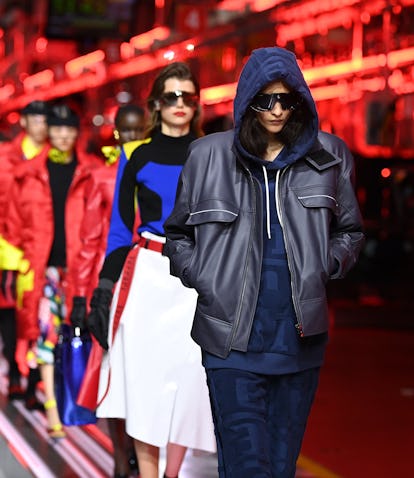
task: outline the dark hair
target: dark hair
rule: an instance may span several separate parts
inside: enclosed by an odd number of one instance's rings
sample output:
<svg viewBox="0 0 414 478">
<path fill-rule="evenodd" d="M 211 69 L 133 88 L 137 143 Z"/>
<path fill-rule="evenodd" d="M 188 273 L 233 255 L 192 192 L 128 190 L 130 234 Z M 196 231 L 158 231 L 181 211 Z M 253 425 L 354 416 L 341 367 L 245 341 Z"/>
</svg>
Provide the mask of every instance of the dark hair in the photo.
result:
<svg viewBox="0 0 414 478">
<path fill-rule="evenodd" d="M 38 100 L 36 100 L 27 104 L 21 111 L 21 115 L 47 115 L 49 111 L 48 110 L 48 106 L 46 102 Z"/>
<path fill-rule="evenodd" d="M 68 105 L 64 104 L 60 104 L 54 106 L 51 108 L 47 117 L 47 122 L 48 126 L 71 126 L 79 129 L 80 122 L 79 117 Z"/>
<path fill-rule="evenodd" d="M 150 114 L 149 126 L 144 137 L 150 136 L 156 128 L 160 128 L 161 124 L 161 117 L 160 113 L 156 108 L 156 103 L 161 97 L 164 92 L 165 81 L 170 78 L 176 78 L 180 80 L 189 80 L 194 84 L 197 96 L 200 96 L 200 88 L 197 80 L 187 64 L 183 62 L 174 62 L 165 67 L 156 77 L 152 86 L 151 91 L 147 99 L 147 103 Z M 199 103 L 196 109 L 195 113 L 190 125 L 190 130 L 198 136 L 202 136 L 203 134 L 201 127 L 201 107 Z"/>
<path fill-rule="evenodd" d="M 240 142 L 244 149 L 255 156 L 263 158 L 266 152 L 268 141 L 268 133 L 265 128 L 261 125 L 257 118 L 258 113 L 249 107 L 248 107 L 242 119 L 239 135 Z M 287 122 L 279 133 L 275 133 L 275 138 L 283 144 L 289 149 L 295 143 L 302 133 L 305 127 L 307 121 L 311 121 L 310 113 L 305 102 L 302 101 L 298 107 L 291 114 Z"/>
<path fill-rule="evenodd" d="M 143 117 L 145 116 L 145 112 L 144 109 L 137 105 L 133 104 L 128 104 L 119 107 L 115 115 L 114 121 L 115 127 L 119 128 L 119 121 L 120 123 L 122 117 L 126 115 L 131 113 Z"/>
</svg>

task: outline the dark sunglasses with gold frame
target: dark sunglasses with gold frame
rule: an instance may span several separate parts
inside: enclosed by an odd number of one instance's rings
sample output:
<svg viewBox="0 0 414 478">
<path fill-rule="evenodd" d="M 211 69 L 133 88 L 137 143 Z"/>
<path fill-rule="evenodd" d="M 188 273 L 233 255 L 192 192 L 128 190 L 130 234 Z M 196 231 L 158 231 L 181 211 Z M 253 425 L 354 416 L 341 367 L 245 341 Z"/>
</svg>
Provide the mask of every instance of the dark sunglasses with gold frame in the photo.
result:
<svg viewBox="0 0 414 478">
<path fill-rule="evenodd" d="M 199 102 L 199 98 L 197 94 L 179 90 L 170 92 L 166 92 L 162 94 L 159 100 L 160 104 L 164 106 L 176 106 L 180 97 L 182 98 L 184 104 L 189 107 L 197 107 Z"/>
</svg>

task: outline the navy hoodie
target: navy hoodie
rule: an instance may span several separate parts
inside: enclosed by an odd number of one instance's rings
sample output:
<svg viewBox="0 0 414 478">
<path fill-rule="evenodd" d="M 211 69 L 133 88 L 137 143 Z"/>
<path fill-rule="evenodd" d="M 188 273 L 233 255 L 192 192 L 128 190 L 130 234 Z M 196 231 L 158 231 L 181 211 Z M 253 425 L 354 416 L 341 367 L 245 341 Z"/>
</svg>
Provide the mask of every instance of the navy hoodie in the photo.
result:
<svg viewBox="0 0 414 478">
<path fill-rule="evenodd" d="M 251 171 L 260 184 L 263 198 L 263 259 L 259 295 L 247 352 L 232 351 L 225 360 L 206 353 L 203 354 L 203 363 L 206 368 L 236 368 L 259 373 L 276 374 L 292 373 L 322 365 L 327 338 L 326 334 L 305 338 L 299 337 L 295 327 L 296 319 L 293 306 L 289 272 L 283 235 L 276 210 L 275 189 L 277 171 L 286 167 L 304 156 L 312 147 L 317 139 L 318 129 L 318 117 L 314 101 L 293 53 L 285 49 L 277 47 L 255 49 L 241 72 L 234 102 L 234 114 L 235 130 L 234 145 L 241 156 L 248 160 Z M 266 161 L 249 153 L 242 147 L 238 135 L 243 117 L 254 96 L 268 84 L 278 80 L 282 81 L 293 91 L 299 93 L 310 114 L 309 119 L 298 141 L 289 148 L 284 148 L 273 162 Z"/>
</svg>

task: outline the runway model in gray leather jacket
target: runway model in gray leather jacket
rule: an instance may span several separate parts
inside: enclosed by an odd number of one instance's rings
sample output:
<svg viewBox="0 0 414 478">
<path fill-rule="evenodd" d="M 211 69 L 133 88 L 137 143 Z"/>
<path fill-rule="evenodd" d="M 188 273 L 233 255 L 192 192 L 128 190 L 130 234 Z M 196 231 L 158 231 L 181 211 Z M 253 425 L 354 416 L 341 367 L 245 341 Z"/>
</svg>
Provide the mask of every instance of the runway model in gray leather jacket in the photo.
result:
<svg viewBox="0 0 414 478">
<path fill-rule="evenodd" d="M 220 478 L 293 478 L 306 422 L 314 396 L 327 342 L 328 320 L 326 286 L 327 280 L 342 278 L 355 263 L 363 243 L 362 223 L 353 185 L 354 167 L 352 156 L 343 141 L 336 136 L 318 131 L 318 118 L 314 101 L 293 54 L 285 49 L 275 47 L 255 50 L 241 72 L 234 104 L 234 130 L 212 134 L 192 143 L 178 185 L 175 207 L 164 225 L 167 240 L 164 252 L 170 259 L 170 269 L 186 286 L 197 289 L 198 299 L 191 336 L 201 346 L 203 364 L 206 369 L 218 447 Z"/>
<path fill-rule="evenodd" d="M 237 113 L 237 107 L 246 109 L 251 99 L 263 85 L 259 84 L 248 96 L 243 92 L 242 100 L 235 99 L 236 129 L 206 136 L 193 143 L 179 183 L 175 209 L 165 224 L 167 243 L 165 251 L 171 262 L 171 273 L 179 277 L 186 286 L 195 288 L 200 295 L 191 336 L 202 348 L 223 358 L 232 350 L 246 351 L 258 295 L 262 260 L 262 239 L 263 205 L 258 183 L 251 171 L 251 158 L 241 153 L 235 141 L 242 113 Z M 276 174 L 276 206 L 283 232 L 291 278 L 292 297 L 297 319 L 297 331 L 305 336 L 325 332 L 328 327 L 328 315 L 325 286 L 328 279 L 342 278 L 356 262 L 363 240 L 361 218 L 353 187 L 354 164 L 351 154 L 343 141 L 337 137 L 317 130 L 317 117 L 313 100 L 301 81 L 296 79 L 313 111 L 313 119 L 309 123 L 312 128 L 309 141 L 291 153 Z"/>
</svg>

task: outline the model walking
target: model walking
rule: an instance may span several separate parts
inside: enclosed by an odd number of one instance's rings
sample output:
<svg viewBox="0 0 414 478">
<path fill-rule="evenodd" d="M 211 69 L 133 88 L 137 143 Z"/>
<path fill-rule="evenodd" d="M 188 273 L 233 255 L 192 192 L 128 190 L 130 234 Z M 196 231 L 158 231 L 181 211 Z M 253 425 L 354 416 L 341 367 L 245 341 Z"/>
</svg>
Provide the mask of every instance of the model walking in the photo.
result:
<svg viewBox="0 0 414 478">
<path fill-rule="evenodd" d="M 136 149 L 128 162 L 122 156 L 115 191 L 106 258 L 101 272 L 99 285 L 93 294 L 88 322 L 90 329 L 104 348 L 109 348 L 101 373 L 101 394 L 104 398 L 97 411 L 98 416 L 126 418 L 126 432 L 134 438 L 142 478 L 158 478 L 159 447 L 167 447 L 166 477 L 173 478 L 178 475 L 187 447 L 211 451 L 216 449 L 205 374 L 201 365 L 201 351 L 189 336 L 196 299 L 196 293 L 182 286 L 179 280 L 169 275 L 169 260 L 161 254 L 165 240 L 163 224 L 173 207 L 177 182 L 185 160 L 188 146 L 200 133 L 198 126 L 200 112 L 198 83 L 185 63 L 173 63 L 160 72 L 154 81 L 147 103 L 152 117 L 148 135 L 152 140 Z M 130 290 L 115 336 L 113 332 L 117 299 L 121 300 L 126 288 L 120 285 L 130 269 L 128 260 L 137 253 Z M 137 196 L 141 222 L 138 231 L 140 237 L 138 248 L 132 249 Z M 124 263 L 128 265 L 124 269 L 112 302 L 110 331 L 108 336 L 109 305 L 112 298 L 112 286 L 118 281 Z M 110 369 L 109 388 L 106 380 Z"/>
</svg>

